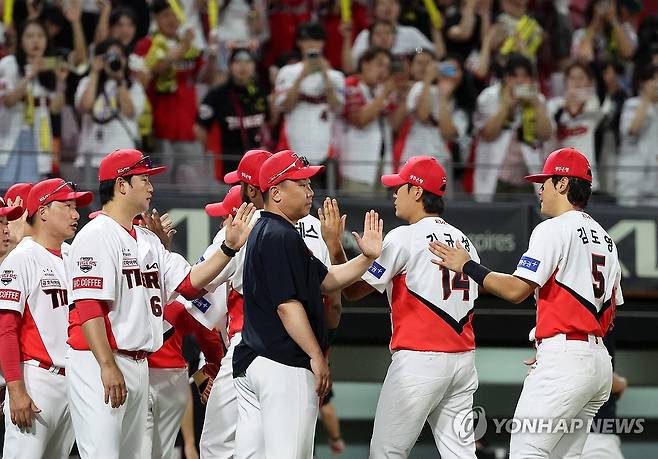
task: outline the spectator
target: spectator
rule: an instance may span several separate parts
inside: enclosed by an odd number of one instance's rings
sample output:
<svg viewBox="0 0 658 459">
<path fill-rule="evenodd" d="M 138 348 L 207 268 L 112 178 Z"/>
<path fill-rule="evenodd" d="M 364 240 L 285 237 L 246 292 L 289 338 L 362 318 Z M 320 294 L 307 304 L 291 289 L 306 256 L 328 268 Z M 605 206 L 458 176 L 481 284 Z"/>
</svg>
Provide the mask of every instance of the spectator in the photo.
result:
<svg viewBox="0 0 658 459">
<path fill-rule="evenodd" d="M 414 27 L 401 25 L 399 23 L 400 7 L 400 0 L 376 0 L 374 6 L 374 19 L 388 21 L 394 24 L 396 29 L 395 40 L 391 53 L 395 56 L 407 58 L 413 55 L 413 53 L 420 49 L 431 49 L 441 58 L 445 53 L 445 45 L 440 31 L 434 28 L 432 30 L 432 34 L 433 42 L 427 39 L 419 30 Z M 368 49 L 369 37 L 369 30 L 363 30 L 357 37 L 354 43 L 352 55 L 353 64 L 356 66 L 361 55 Z"/>
<path fill-rule="evenodd" d="M 553 125 L 554 141 L 547 143 L 546 151 L 550 152 L 561 147 L 574 147 L 586 156 L 592 169 L 592 191 L 597 191 L 599 187 L 599 175 L 595 151 L 595 130 L 604 115 L 601 105 L 595 90 L 593 74 L 590 66 L 585 61 L 572 61 L 564 70 L 565 87 L 564 97 L 555 97 L 547 102 L 547 109 Z"/>
<path fill-rule="evenodd" d="M 445 25 L 442 31 L 446 47 L 446 52 L 459 58 L 462 62 L 466 60 L 473 50 L 479 47 L 481 31 L 486 33 L 490 23 L 491 0 L 440 0 L 438 3 L 444 18 Z"/>
<path fill-rule="evenodd" d="M 219 7 L 217 25 L 210 33 L 211 40 L 216 44 L 219 55 L 219 71 L 226 72 L 230 54 L 234 48 L 247 48 L 253 53 L 257 52 L 260 47 L 269 37 L 267 25 L 266 0 L 220 0 Z"/>
<path fill-rule="evenodd" d="M 590 0 L 586 13 L 588 27 L 579 29 L 574 32 L 572 46 L 572 55 L 589 62 L 609 58 L 615 58 L 621 60 L 627 60 L 633 57 L 637 44 L 637 35 L 633 26 L 629 21 L 621 21 L 617 14 L 617 2 L 608 0 Z"/>
<path fill-rule="evenodd" d="M 132 9 L 124 7 L 112 8 L 111 3 L 107 0 L 101 0 L 102 7 L 98 23 L 95 32 L 94 43 L 97 45 L 108 38 L 116 39 L 120 41 L 126 52 L 131 53 L 135 44 L 137 28 L 135 12 Z"/>
<path fill-rule="evenodd" d="M 199 184 L 210 182 L 209 166 L 201 145 L 196 140 L 193 128 L 197 112 L 197 104 L 195 84 L 201 70 L 203 62 L 200 51 L 192 46 L 194 31 L 190 28 L 185 29 L 181 37 L 177 36 L 180 23 L 167 0 L 155 0 L 152 4 L 152 10 L 156 24 L 156 31 L 137 43 L 136 53 L 144 58 L 145 63 L 153 77 L 149 85 L 148 94 L 153 114 L 153 132 L 162 162 L 170 167 L 171 181 L 178 184 Z"/>
<path fill-rule="evenodd" d="M 66 80 L 68 75 L 67 65 L 60 59 L 52 55 L 45 26 L 36 19 L 30 19 L 24 23 L 18 34 L 19 43 L 15 55 L 9 55 L 0 60 L 0 151 L 0 184 L 5 187 L 17 182 L 37 182 L 53 172 L 53 133 L 51 125 L 51 115 L 60 113 L 65 103 Z"/>
<path fill-rule="evenodd" d="M 322 163 L 329 157 L 332 144 L 331 136 L 336 114 L 342 110 L 344 102 L 343 92 L 345 84 L 343 74 L 331 68 L 327 60 L 322 57 L 325 35 L 323 28 L 318 23 L 306 23 L 299 26 L 297 33 L 297 44 L 303 57 L 302 62 L 282 67 L 278 73 L 275 90 L 277 95 L 276 103 L 285 114 L 284 121 L 284 134 L 288 147 L 294 151 L 303 152 L 310 162 L 314 164 Z"/>
<path fill-rule="evenodd" d="M 505 56 L 513 53 L 522 55 L 534 61 L 542 41 L 543 30 L 537 21 L 528 14 L 527 8 L 528 0 L 500 0 L 501 12 L 496 20 L 496 24 L 503 30 L 506 37 L 500 48 L 500 53 Z"/>
<path fill-rule="evenodd" d="M 368 194 L 381 189 L 379 177 L 391 170 L 393 134 L 393 114 L 395 107 L 392 100 L 397 88 L 396 79 L 390 75 L 391 56 L 389 51 L 379 48 L 371 48 L 360 57 L 358 68 L 358 73 L 346 79 L 346 98 L 345 117 L 346 123 L 341 154 L 341 190 L 356 194 Z M 404 110 L 404 100 L 397 104 Z"/>
<path fill-rule="evenodd" d="M 627 100 L 623 108 L 620 125 L 621 139 L 620 155 L 617 172 L 617 193 L 618 203 L 622 205 L 636 206 L 641 203 L 645 205 L 658 205 L 658 155 L 656 149 L 658 142 L 658 66 L 648 65 L 637 72 L 637 96 Z"/>
<path fill-rule="evenodd" d="M 267 94 L 256 80 L 255 60 L 249 49 L 237 48 L 232 51 L 229 61 L 229 77 L 226 83 L 210 90 L 203 100 L 198 113 L 195 128 L 197 139 L 203 144 L 210 143 L 208 137 L 213 123 L 219 123 L 218 139 L 211 143 L 219 145 L 218 153 L 223 155 L 223 174 L 236 170 L 241 157 L 247 151 L 265 145 L 269 138 L 268 127 L 266 123 L 269 117 Z"/>
<path fill-rule="evenodd" d="M 479 136 L 475 154 L 474 192 L 476 200 L 486 202 L 491 201 L 496 193 L 523 192 L 531 190 L 522 183 L 526 172 L 537 173 L 542 166 L 541 142 L 547 140 L 551 134 L 551 122 L 548 116 L 543 96 L 539 93 L 530 60 L 524 56 L 513 54 L 508 57 L 502 83 L 497 83 L 484 90 L 477 99 L 477 106 L 474 117 L 474 124 Z"/>
<path fill-rule="evenodd" d="M 97 181 L 97 170 L 103 157 L 109 152 L 122 148 L 139 148 L 139 136 L 137 120 L 144 107 L 146 96 L 140 83 L 132 78 L 128 66 L 128 62 L 122 42 L 116 39 L 111 38 L 99 43 L 95 48 L 95 57 L 90 74 L 81 80 L 75 95 L 75 108 L 82 118 L 82 125 L 77 157 L 74 164 L 77 168 L 87 168 L 89 175 L 80 174 L 88 184 Z"/>
<path fill-rule="evenodd" d="M 414 84 L 407 99 L 407 109 L 413 116 L 413 123 L 405 144 L 402 160 L 403 163 L 412 156 L 426 154 L 436 157 L 443 166 L 448 170 L 453 162 L 452 150 L 459 151 L 459 141 L 465 139 L 470 125 L 469 114 L 474 107 L 475 95 L 466 82 L 460 61 L 455 56 L 439 62 L 432 60 L 426 66 L 423 80 Z"/>
<path fill-rule="evenodd" d="M 624 67 L 619 61 L 606 60 L 598 64 L 600 79 L 598 83 L 599 89 L 598 93 L 604 116 L 596 131 L 595 140 L 597 161 L 599 164 L 600 190 L 612 196 L 615 194 L 615 180 L 616 166 L 620 141 L 619 125 L 623 106 L 628 94 L 624 80 Z"/>
<path fill-rule="evenodd" d="M 368 48 L 376 47 L 391 51 L 395 43 L 396 27 L 394 23 L 384 20 L 375 20 L 368 28 Z M 353 73 L 354 69 L 354 64 L 352 60 L 352 45 L 346 40 L 344 35 L 342 59 L 342 65 L 343 71 L 347 74 Z M 352 27 L 343 28 L 344 33 L 348 31 L 351 37 L 352 31 Z"/>
<path fill-rule="evenodd" d="M 365 3 L 358 0 L 351 2 L 351 19 L 348 24 L 342 20 L 341 7 L 342 0 L 321 0 L 318 13 L 319 20 L 325 29 L 327 34 L 326 46 L 324 54 L 327 59 L 334 68 L 340 69 L 347 74 L 352 73 L 351 51 L 354 38 L 363 30 L 368 27 L 369 21 L 368 7 Z M 348 64 L 347 68 L 344 64 Z"/>
<path fill-rule="evenodd" d="M 268 0 L 268 10 L 269 30 L 274 32 L 270 38 L 266 46 L 262 62 L 264 68 L 268 68 L 277 61 L 280 56 L 294 50 L 296 42 L 297 33 L 297 29 L 300 24 L 310 21 L 314 13 L 314 2 L 306 0 Z"/>
</svg>

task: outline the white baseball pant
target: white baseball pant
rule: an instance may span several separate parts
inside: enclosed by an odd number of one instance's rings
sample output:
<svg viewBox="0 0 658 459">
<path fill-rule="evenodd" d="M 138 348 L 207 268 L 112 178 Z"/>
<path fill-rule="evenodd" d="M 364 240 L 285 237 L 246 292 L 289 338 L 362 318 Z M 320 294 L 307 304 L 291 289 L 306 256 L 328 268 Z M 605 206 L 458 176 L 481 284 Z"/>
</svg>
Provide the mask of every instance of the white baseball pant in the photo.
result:
<svg viewBox="0 0 658 459">
<path fill-rule="evenodd" d="M 232 372 L 232 361 L 234 348 L 241 342 L 241 334 L 237 333 L 232 338 L 228 349 L 221 362 L 219 371 L 214 381 L 206 407 L 205 418 L 200 443 L 200 455 L 202 459 L 229 459 L 233 457 L 235 446 L 235 438 L 238 415 L 237 395 Z"/>
<path fill-rule="evenodd" d="M 186 368 L 149 368 L 149 389 L 147 419 L 144 446 L 143 458 L 173 459 L 175 452 L 175 443 L 190 394 L 188 373 Z"/>
<path fill-rule="evenodd" d="M 472 431 L 462 439 L 454 427 L 456 415 L 471 415 L 474 394 L 478 387 L 478 381 L 474 361 L 474 352 L 450 353 L 426 352 L 399 350 L 392 353 L 392 361 L 383 384 L 376 411 L 373 433 L 370 445 L 370 459 L 404 458 L 408 457 L 426 421 L 430 426 L 442 459 L 454 458 L 458 459 L 475 458 L 475 443 Z"/>
<path fill-rule="evenodd" d="M 237 394 L 238 412 L 238 421 L 236 435 L 235 459 L 309 459 L 313 457 L 314 436 L 319 408 L 319 399 L 315 390 L 315 378 L 312 372 L 306 369 L 288 366 L 260 356 L 249 365 L 245 376 L 234 379 Z"/>
<path fill-rule="evenodd" d="M 536 366 L 525 379 L 523 387 L 515 412 L 514 419 L 521 421 L 525 419 L 534 420 L 542 420 L 554 427 L 549 428 L 545 427 L 534 431 L 521 428 L 514 431 L 511 436 L 510 451 L 510 459 L 528 459 L 558 457 L 564 457 L 567 451 L 579 453 L 582 449 L 588 434 L 589 422 L 609 396 L 612 384 L 612 368 L 610 356 L 601 338 L 590 336 L 588 341 L 567 340 L 563 333 L 543 340 L 537 347 Z M 564 429 L 557 428 L 561 419 L 566 421 L 568 427 L 582 425 L 565 433 Z"/>
<path fill-rule="evenodd" d="M 91 351 L 80 351 L 69 349 L 67 353 L 66 365 L 68 394 L 71 414 L 78 450 L 82 459 L 142 459 L 143 444 L 146 425 L 149 386 L 148 377 L 148 368 L 146 359 L 136 361 L 120 354 L 115 354 L 115 360 L 123 375 L 128 393 L 126 402 L 118 408 L 112 408 L 110 403 L 106 404 L 104 400 L 104 390 L 100 373 L 100 367 Z"/>
<path fill-rule="evenodd" d="M 4 405 L 5 429 L 4 449 L 2 457 L 6 459 L 59 458 L 68 457 L 75 440 L 66 391 L 66 377 L 38 367 L 22 363 L 23 377 L 27 392 L 41 412 L 35 415 L 31 429 L 21 430 L 11 422 L 9 403 L 9 392 Z"/>
<path fill-rule="evenodd" d="M 621 441 L 618 435 L 612 434 L 596 433 L 590 432 L 587 436 L 581 455 L 572 454 L 568 453 L 563 459 L 624 459 L 621 449 Z"/>
</svg>

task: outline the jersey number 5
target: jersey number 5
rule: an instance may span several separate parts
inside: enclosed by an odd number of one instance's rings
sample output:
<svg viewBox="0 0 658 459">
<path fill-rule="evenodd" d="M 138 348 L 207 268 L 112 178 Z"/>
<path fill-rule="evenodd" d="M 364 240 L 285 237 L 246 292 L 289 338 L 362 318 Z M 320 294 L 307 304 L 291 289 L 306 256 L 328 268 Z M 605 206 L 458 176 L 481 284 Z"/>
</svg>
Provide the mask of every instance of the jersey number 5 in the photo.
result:
<svg viewBox="0 0 658 459">
<path fill-rule="evenodd" d="M 447 300 L 451 295 L 453 291 L 463 291 L 462 297 L 463 301 L 469 301 L 470 278 L 462 273 L 454 273 L 454 276 L 450 280 L 451 271 L 445 268 L 441 267 L 442 275 L 443 300 Z"/>
<path fill-rule="evenodd" d="M 601 298 L 605 293 L 605 280 L 603 274 L 598 268 L 605 266 L 606 257 L 601 255 L 592 254 L 592 266 L 593 286 L 593 290 L 595 298 Z"/>
</svg>

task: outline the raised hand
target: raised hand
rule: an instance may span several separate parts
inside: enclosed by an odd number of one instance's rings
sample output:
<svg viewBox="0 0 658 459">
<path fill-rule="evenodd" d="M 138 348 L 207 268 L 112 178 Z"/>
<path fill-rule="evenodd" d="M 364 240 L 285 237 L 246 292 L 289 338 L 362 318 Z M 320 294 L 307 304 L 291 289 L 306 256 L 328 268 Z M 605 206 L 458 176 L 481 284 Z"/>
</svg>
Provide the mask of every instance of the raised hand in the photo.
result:
<svg viewBox="0 0 658 459">
<path fill-rule="evenodd" d="M 81 0 L 70 0 L 66 8 L 63 9 L 63 13 L 67 20 L 71 23 L 79 22 L 81 20 L 82 10 L 82 4 Z"/>
<path fill-rule="evenodd" d="M 10 221 L 8 223 L 10 242 L 13 246 L 17 245 L 24 237 L 25 228 L 27 216 L 27 211 L 25 210 L 22 216 L 16 220 Z M 23 205 L 24 204 L 21 197 L 17 196 L 13 202 L 10 198 L 6 201 L 8 206 L 20 206 L 24 208 Z"/>
<path fill-rule="evenodd" d="M 177 231 L 173 227 L 170 217 L 166 214 L 160 216 L 156 208 L 150 213 L 148 211 L 141 214 L 146 228 L 155 233 L 165 247 L 169 250 L 171 246 L 172 240 Z"/>
<path fill-rule="evenodd" d="M 364 223 L 364 229 L 362 238 L 357 232 L 352 232 L 353 235 L 363 255 L 370 259 L 374 260 L 381 255 L 383 239 L 383 220 L 379 218 L 378 213 L 372 210 L 365 214 Z"/>
<path fill-rule="evenodd" d="M 431 259 L 432 263 L 448 269 L 455 272 L 461 273 L 463 269 L 464 264 L 472 259 L 469 254 L 457 240 L 457 247 L 451 247 L 444 243 L 436 241 L 434 241 L 429 244 L 429 249 L 432 254 L 440 258 L 438 259 Z"/>
<path fill-rule="evenodd" d="M 321 225 L 321 232 L 323 239 L 328 246 L 334 243 L 340 243 L 343 232 L 344 234 L 346 219 L 346 215 L 341 216 L 337 201 L 338 200 L 327 197 L 323 203 L 322 207 L 318 209 L 318 215 Z"/>
<path fill-rule="evenodd" d="M 236 213 L 235 217 L 231 216 L 228 217 L 226 223 L 225 244 L 231 249 L 238 250 L 246 243 L 251 229 L 250 223 L 256 209 L 252 203 L 247 204 L 243 203 Z"/>
</svg>

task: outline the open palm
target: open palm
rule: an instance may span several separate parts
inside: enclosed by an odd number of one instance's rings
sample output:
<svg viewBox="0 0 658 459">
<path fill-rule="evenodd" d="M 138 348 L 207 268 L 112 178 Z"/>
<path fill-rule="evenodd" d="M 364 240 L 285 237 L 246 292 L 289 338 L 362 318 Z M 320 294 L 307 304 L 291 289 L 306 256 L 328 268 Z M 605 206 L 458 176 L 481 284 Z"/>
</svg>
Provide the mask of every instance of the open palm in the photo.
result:
<svg viewBox="0 0 658 459">
<path fill-rule="evenodd" d="M 372 210 L 365 214 L 363 236 L 359 236 L 359 234 L 355 232 L 352 233 L 363 255 L 371 259 L 375 259 L 381 256 L 383 236 L 383 220 L 379 218 L 378 213 Z"/>
<path fill-rule="evenodd" d="M 253 204 L 249 204 L 243 203 L 236 213 L 235 217 L 229 216 L 226 225 L 225 241 L 226 245 L 232 249 L 237 250 L 241 248 L 246 242 L 250 233 L 251 229 L 250 223 L 255 212 L 255 208 Z"/>
</svg>

